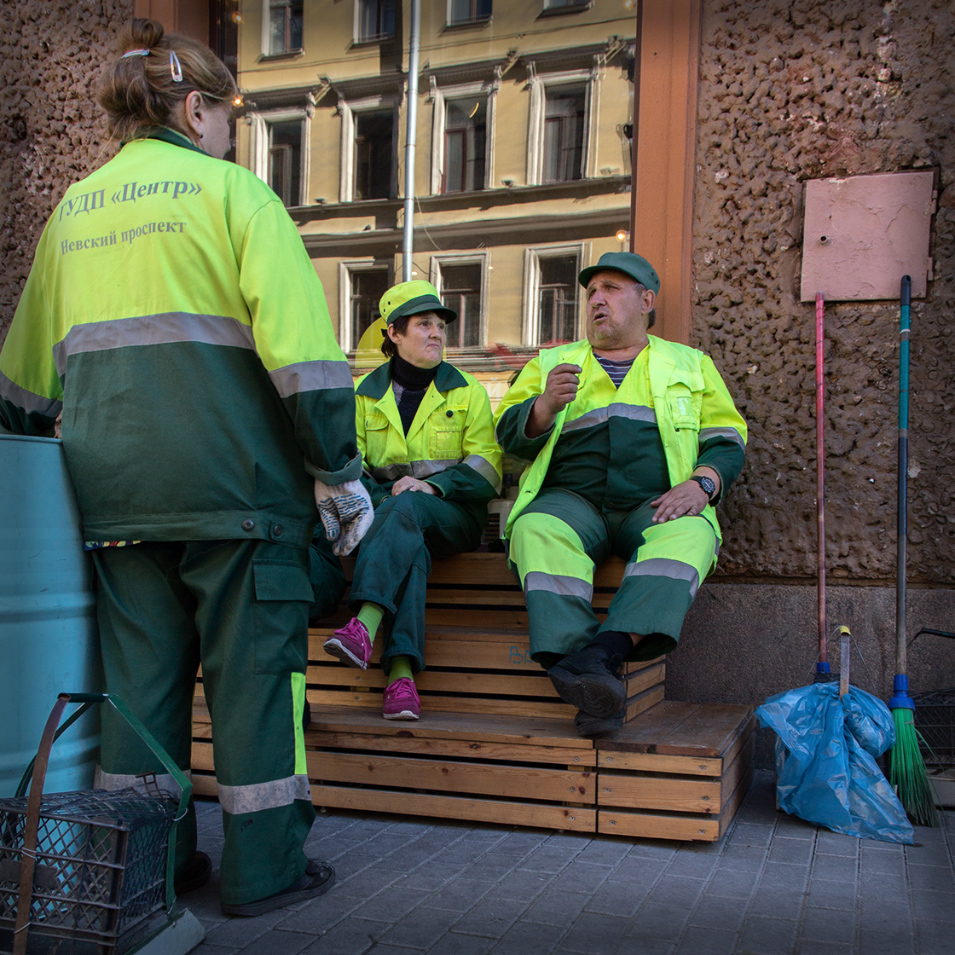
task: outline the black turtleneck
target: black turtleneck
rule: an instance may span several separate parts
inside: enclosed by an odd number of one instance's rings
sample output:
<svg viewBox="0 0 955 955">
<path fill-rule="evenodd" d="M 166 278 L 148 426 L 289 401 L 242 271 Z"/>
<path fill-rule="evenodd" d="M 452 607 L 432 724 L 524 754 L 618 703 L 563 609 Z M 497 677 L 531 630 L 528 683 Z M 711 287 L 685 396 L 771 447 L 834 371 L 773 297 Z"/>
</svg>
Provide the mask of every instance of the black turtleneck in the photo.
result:
<svg viewBox="0 0 955 955">
<path fill-rule="evenodd" d="M 429 369 L 420 368 L 406 361 L 396 354 L 392 356 L 390 367 L 392 385 L 405 435 L 407 435 L 417 411 L 430 383 L 435 379 L 439 365 Z"/>
</svg>

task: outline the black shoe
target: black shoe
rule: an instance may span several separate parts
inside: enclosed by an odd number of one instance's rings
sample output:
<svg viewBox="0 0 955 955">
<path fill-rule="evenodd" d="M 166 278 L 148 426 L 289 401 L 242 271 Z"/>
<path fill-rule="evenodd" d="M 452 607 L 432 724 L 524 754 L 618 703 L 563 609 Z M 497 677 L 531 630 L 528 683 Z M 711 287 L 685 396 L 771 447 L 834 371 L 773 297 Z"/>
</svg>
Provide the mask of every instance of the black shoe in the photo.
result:
<svg viewBox="0 0 955 955">
<path fill-rule="evenodd" d="M 210 857 L 204 852 L 196 851 L 189 860 L 183 872 L 174 882 L 174 891 L 177 897 L 198 889 L 205 885 L 210 879 L 212 871 L 212 865 Z"/>
<path fill-rule="evenodd" d="M 620 657 L 611 657 L 610 651 L 600 645 L 592 644 L 566 657 L 547 671 L 549 676 L 561 699 L 592 717 L 605 718 L 612 716 L 622 709 L 626 702 L 626 691 L 622 677 L 622 661 Z"/>
<path fill-rule="evenodd" d="M 605 735 L 623 727 L 624 721 L 624 708 L 617 713 L 607 718 L 596 718 L 581 711 L 576 715 L 574 722 L 579 736 L 584 737 L 595 737 Z"/>
<path fill-rule="evenodd" d="M 253 917 L 322 895 L 332 886 L 335 880 L 334 869 L 327 863 L 317 860 L 309 860 L 304 875 L 285 890 L 260 900 L 242 904 L 221 903 L 221 909 L 224 915 Z"/>
</svg>

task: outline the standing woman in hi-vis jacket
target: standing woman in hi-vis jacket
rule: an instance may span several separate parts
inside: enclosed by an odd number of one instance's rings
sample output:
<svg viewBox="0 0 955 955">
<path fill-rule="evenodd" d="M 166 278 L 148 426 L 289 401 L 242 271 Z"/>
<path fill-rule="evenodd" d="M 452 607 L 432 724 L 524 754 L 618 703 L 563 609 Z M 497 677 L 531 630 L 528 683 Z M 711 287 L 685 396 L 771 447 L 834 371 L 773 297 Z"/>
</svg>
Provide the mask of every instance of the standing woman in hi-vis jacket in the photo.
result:
<svg viewBox="0 0 955 955">
<path fill-rule="evenodd" d="M 423 280 L 394 285 L 380 300 L 380 313 L 386 324 L 382 351 L 389 360 L 361 379 L 357 386 L 357 434 L 364 461 L 364 480 L 375 506 L 375 519 L 359 549 L 348 603 L 358 614 L 324 643 L 324 651 L 355 667 L 367 668 L 377 630 L 384 620 L 384 647 L 381 660 L 388 677 L 383 702 L 384 719 L 418 719 L 421 710 L 413 675 L 425 666 L 425 595 L 432 558 L 473 550 L 479 544 L 487 518 L 487 503 L 498 495 L 501 485 L 501 451 L 495 440 L 488 395 L 479 381 L 443 360 L 447 323 L 457 319 L 456 312 L 442 304 L 434 287 Z"/>
<path fill-rule="evenodd" d="M 354 546 L 372 517 L 354 430 L 354 394 L 349 368 L 334 338 L 323 291 L 296 229 L 278 197 L 255 174 L 222 159 L 230 148 L 230 117 L 237 91 L 231 74 L 206 46 L 185 37 L 165 34 L 155 21 L 136 19 L 123 32 L 116 58 L 106 66 L 98 94 L 120 152 L 84 180 L 70 187 L 47 224 L 0 358 L 0 428 L 20 435 L 51 435 L 61 413 L 63 447 L 97 577 L 97 611 L 107 690 L 121 697 L 183 769 L 190 766 L 192 701 L 199 664 L 214 731 L 216 774 L 225 835 L 221 866 L 221 903 L 224 914 L 252 916 L 323 893 L 335 878 L 331 866 L 305 857 L 303 846 L 314 817 L 302 738 L 310 586 L 307 550 L 319 512 L 340 554 Z M 129 787 L 142 772 L 163 773 L 107 708 L 104 716 L 98 788 Z M 179 827 L 175 880 L 179 892 L 202 885 L 210 875 L 210 858 L 197 850 L 193 810 Z"/>
</svg>

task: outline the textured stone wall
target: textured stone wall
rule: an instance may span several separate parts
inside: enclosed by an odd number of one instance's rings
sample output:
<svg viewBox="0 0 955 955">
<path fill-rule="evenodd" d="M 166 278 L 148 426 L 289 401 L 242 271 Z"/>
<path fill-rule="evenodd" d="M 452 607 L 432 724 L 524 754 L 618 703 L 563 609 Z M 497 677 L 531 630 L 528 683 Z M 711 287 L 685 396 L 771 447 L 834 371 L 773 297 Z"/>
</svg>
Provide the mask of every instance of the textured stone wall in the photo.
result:
<svg viewBox="0 0 955 955">
<path fill-rule="evenodd" d="M 5 335 L 32 261 L 34 250 L 45 222 L 69 184 L 88 174 L 112 154 L 105 144 L 105 122 L 93 99 L 96 82 L 121 26 L 132 16 L 133 0 L 21 0 L 4 6 L 3 30 L 0 34 L 0 65 L 3 93 L 0 97 L 0 249 L 3 255 L 0 270 L 0 340 Z"/>
<path fill-rule="evenodd" d="M 694 233 L 695 343 L 715 357 L 752 428 L 747 469 L 723 510 L 726 537 L 719 573 L 740 578 L 803 578 L 815 576 L 816 545 L 814 304 L 799 302 L 804 188 L 805 180 L 933 167 L 938 170 L 939 206 L 931 234 L 935 274 L 927 300 L 913 303 L 909 475 L 909 580 L 950 586 L 955 580 L 955 374 L 955 274 L 955 82 L 952 73 L 955 15 L 949 0 L 919 0 L 861 4 L 853 0 L 760 0 L 704 0 Z M 895 578 L 898 342 L 898 303 L 832 303 L 826 307 L 827 426 L 826 491 L 827 560 L 830 578 L 888 582 Z"/>
</svg>

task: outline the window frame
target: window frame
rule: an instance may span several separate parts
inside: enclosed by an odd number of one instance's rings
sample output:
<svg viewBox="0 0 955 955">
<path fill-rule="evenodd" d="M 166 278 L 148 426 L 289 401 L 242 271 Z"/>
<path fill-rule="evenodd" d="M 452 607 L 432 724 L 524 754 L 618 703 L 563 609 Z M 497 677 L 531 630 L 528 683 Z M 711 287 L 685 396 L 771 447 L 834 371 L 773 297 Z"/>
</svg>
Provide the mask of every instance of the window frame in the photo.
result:
<svg viewBox="0 0 955 955">
<path fill-rule="evenodd" d="M 310 154 L 309 141 L 313 109 L 302 107 L 291 107 L 250 113 L 247 118 L 252 131 L 252 171 L 267 184 L 269 184 L 269 155 L 271 148 L 269 126 L 280 123 L 300 121 L 301 125 L 300 156 L 300 181 L 298 201 L 287 208 L 308 205 L 310 170 Z"/>
<path fill-rule="evenodd" d="M 454 0 L 447 0 L 446 7 L 446 23 L 447 27 L 453 28 L 486 23 L 492 19 L 493 13 L 493 0 L 487 0 L 491 3 L 492 11 L 485 15 L 475 15 L 466 19 L 454 20 L 453 15 Z M 469 0 L 473 9 L 481 0 Z"/>
<path fill-rule="evenodd" d="M 577 260 L 577 275 L 582 267 L 587 243 L 565 243 L 561 244 L 536 246 L 525 249 L 522 337 L 523 344 L 537 347 L 541 346 L 540 311 L 539 306 L 541 283 L 540 259 L 575 256 Z M 577 321 L 576 338 L 570 340 L 579 340 L 583 329 L 584 308 L 583 303 L 583 290 L 577 282 L 575 274 L 574 281 L 577 287 Z"/>
<path fill-rule="evenodd" d="M 397 102 L 393 95 L 382 94 L 349 101 L 341 100 L 340 105 L 342 120 L 342 138 L 340 148 L 340 159 L 341 167 L 339 198 L 340 202 L 394 200 L 397 195 L 397 185 L 398 125 Z M 389 196 L 369 199 L 355 199 L 355 178 L 357 118 L 361 113 L 383 112 L 389 110 L 392 114 L 392 164 Z"/>
<path fill-rule="evenodd" d="M 542 75 L 533 74 L 530 80 L 530 116 L 528 136 L 527 182 L 536 186 L 543 184 L 545 125 L 547 92 L 565 87 L 584 87 L 584 103 L 583 138 L 581 156 L 581 179 L 593 178 L 596 153 L 594 148 L 598 107 L 598 72 L 594 69 Z M 574 180 L 557 180 L 561 182 Z"/>
<path fill-rule="evenodd" d="M 353 31 L 353 41 L 355 45 L 379 43 L 395 39 L 398 14 L 398 0 L 391 0 L 394 6 L 394 14 L 395 26 L 390 33 L 385 33 L 367 36 L 363 36 L 361 32 L 362 16 L 362 10 L 364 5 L 370 2 L 378 3 L 379 8 L 389 0 L 355 0 Z"/>
<path fill-rule="evenodd" d="M 299 0 L 262 0 L 262 57 L 277 58 L 293 56 L 303 53 L 304 47 L 304 15 L 306 4 L 305 0 L 301 0 L 302 16 L 302 44 L 297 47 L 290 47 L 281 51 L 272 51 L 271 46 L 271 13 L 273 6 L 283 5 L 290 7 Z"/>
<path fill-rule="evenodd" d="M 430 191 L 432 195 L 444 195 L 444 181 L 447 110 L 447 102 L 480 95 L 486 96 L 485 127 L 484 185 L 481 191 L 491 188 L 494 182 L 495 128 L 495 118 L 498 83 L 475 82 L 442 87 L 436 85 L 432 86 L 431 99 L 433 104 L 431 174 Z M 451 194 L 469 191 L 462 190 Z"/>
<path fill-rule="evenodd" d="M 386 279 L 385 290 L 392 285 L 394 277 L 393 266 L 380 260 L 364 258 L 364 259 L 339 260 L 339 330 L 338 339 L 343 352 L 351 354 L 357 349 L 360 338 L 352 341 L 351 310 L 353 283 L 353 276 L 357 273 L 363 272 L 384 271 Z"/>
<path fill-rule="evenodd" d="M 447 267 L 478 265 L 480 269 L 480 304 L 478 320 L 478 346 L 449 347 L 448 351 L 453 354 L 459 354 L 469 348 L 483 348 L 487 344 L 488 279 L 490 268 L 490 256 L 488 252 L 463 252 L 437 255 L 432 256 L 430 264 L 430 281 L 441 297 L 444 290 L 443 270 Z M 456 321 L 461 321 L 460 315 Z"/>
</svg>

